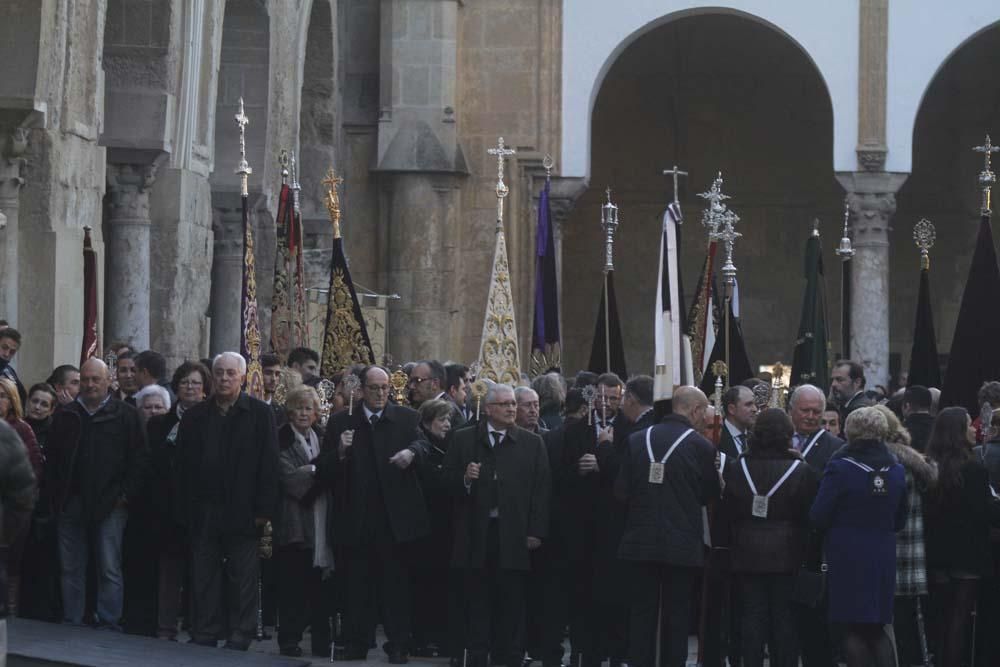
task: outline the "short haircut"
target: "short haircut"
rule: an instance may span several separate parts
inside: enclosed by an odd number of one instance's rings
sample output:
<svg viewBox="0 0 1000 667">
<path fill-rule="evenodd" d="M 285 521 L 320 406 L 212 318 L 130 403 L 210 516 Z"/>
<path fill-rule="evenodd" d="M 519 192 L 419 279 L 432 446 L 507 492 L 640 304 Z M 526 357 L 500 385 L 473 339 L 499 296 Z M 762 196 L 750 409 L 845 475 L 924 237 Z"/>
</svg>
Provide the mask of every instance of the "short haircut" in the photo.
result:
<svg viewBox="0 0 1000 667">
<path fill-rule="evenodd" d="M 637 375 L 630 378 L 625 385 L 625 392 L 632 396 L 641 406 L 649 406 L 653 405 L 654 399 L 653 395 L 654 385 L 654 381 L 652 377 L 647 375 Z"/>
<path fill-rule="evenodd" d="M 361 372 L 359 379 L 361 380 L 363 387 L 367 380 L 367 375 L 374 369 L 378 369 L 384 372 L 387 377 L 391 379 L 391 374 L 388 369 L 383 366 L 379 364 L 366 365 Z"/>
<path fill-rule="evenodd" d="M 444 365 L 446 377 L 445 384 L 441 387 L 446 392 L 455 387 L 459 386 L 468 373 L 468 367 L 460 363 L 452 362 Z"/>
<path fill-rule="evenodd" d="M 135 355 L 130 351 L 126 351 L 122 353 L 115 355 L 115 364 L 117 367 L 117 363 L 122 360 L 133 360 L 133 364 Z"/>
<path fill-rule="evenodd" d="M 878 410 L 873 407 L 864 407 L 852 411 L 848 416 L 844 425 L 844 432 L 849 442 L 860 439 L 867 440 L 884 440 L 890 431 L 886 417 Z"/>
<path fill-rule="evenodd" d="M 166 360 L 164 356 L 158 352 L 151 350 L 146 350 L 135 356 L 135 362 L 137 369 L 145 370 L 152 378 L 158 381 L 163 379 L 166 375 Z"/>
<path fill-rule="evenodd" d="M 22 341 L 22 337 L 19 331 L 8 325 L 0 329 L 0 339 L 9 338 L 15 341 L 19 346 Z"/>
<path fill-rule="evenodd" d="M 740 386 L 744 386 L 752 391 L 758 386 L 765 385 L 770 388 L 770 383 L 760 378 L 754 377 L 749 378 L 742 382 Z"/>
<path fill-rule="evenodd" d="M 740 397 L 743 391 L 750 391 L 752 396 L 753 394 L 751 389 L 743 385 L 734 385 L 725 391 L 722 398 L 723 413 L 723 417 L 728 416 L 728 407 L 731 405 L 735 405 L 740 402 Z"/>
<path fill-rule="evenodd" d="M 614 387 L 624 387 L 624 383 L 617 374 L 610 372 L 599 375 L 596 382 L 597 386 Z"/>
<path fill-rule="evenodd" d="M 849 377 L 852 381 L 859 380 L 861 381 L 860 388 L 864 388 L 866 383 L 866 379 L 863 366 L 859 363 L 855 361 L 847 359 L 838 360 L 834 365 L 835 368 L 847 366 Z"/>
<path fill-rule="evenodd" d="M 182 363 L 175 371 L 172 377 L 171 384 L 171 388 L 175 394 L 179 392 L 180 382 L 193 372 L 198 372 L 202 379 L 203 385 L 203 390 L 206 396 L 212 394 L 212 375 L 208 368 L 202 362 L 188 360 Z"/>
<path fill-rule="evenodd" d="M 575 377 L 573 387 L 581 389 L 586 386 L 597 385 L 598 374 L 588 371 L 579 371 Z"/>
<path fill-rule="evenodd" d="M 444 392 L 446 383 L 446 371 L 444 366 L 440 361 L 434 360 L 422 360 L 417 362 L 417 366 L 421 365 L 425 365 L 428 367 L 430 374 L 430 379 L 437 379 L 440 388 Z"/>
<path fill-rule="evenodd" d="M 903 396 L 903 403 L 908 404 L 914 408 L 920 410 L 930 410 L 932 402 L 932 395 L 930 391 L 927 387 L 920 385 L 911 385 L 905 389 Z"/>
<path fill-rule="evenodd" d="M 567 390 L 566 398 L 563 405 L 563 414 L 573 414 L 580 410 L 586 403 L 581 389 L 575 388 Z"/>
<path fill-rule="evenodd" d="M 825 406 L 823 412 L 837 412 L 839 415 L 839 410 L 837 406 L 833 403 L 828 401 Z"/>
<path fill-rule="evenodd" d="M 514 389 L 515 400 L 520 404 L 522 397 L 529 393 L 533 394 L 536 399 L 538 398 L 537 392 L 532 388 L 528 386 L 519 386 Z"/>
<path fill-rule="evenodd" d="M 453 412 L 453 408 L 450 402 L 440 399 L 430 399 L 422 403 L 419 408 L 421 424 L 429 424 L 436 420 L 446 416 L 451 417 Z"/>
<path fill-rule="evenodd" d="M 49 394 L 52 397 L 54 405 L 58 400 L 57 391 L 47 382 L 33 384 L 28 391 L 27 395 L 29 399 L 35 392 L 41 392 Z"/>
<path fill-rule="evenodd" d="M 977 401 L 980 406 L 987 402 L 995 406 L 1000 404 L 1000 382 L 996 381 L 988 381 L 983 383 L 977 394 Z"/>
<path fill-rule="evenodd" d="M 245 375 L 247 371 L 247 362 L 241 354 L 231 351 L 225 351 L 215 356 L 212 362 L 212 368 L 213 372 L 217 364 L 224 359 L 229 359 L 234 360 L 237 362 L 239 370 L 242 375 Z"/>
<path fill-rule="evenodd" d="M 297 364 L 301 365 L 311 360 L 318 364 L 320 363 L 320 358 L 318 353 L 310 348 L 304 347 L 296 347 L 289 352 L 287 364 L 290 366 Z"/>
<path fill-rule="evenodd" d="M 793 407 L 802 396 L 811 393 L 818 395 L 823 399 L 825 408 L 826 400 L 826 394 L 820 389 L 814 385 L 808 384 L 804 384 L 798 386 L 792 393 L 788 401 L 788 406 Z"/>
<path fill-rule="evenodd" d="M 484 402 L 489 403 L 495 398 L 498 393 L 504 393 L 508 392 L 512 394 L 514 393 L 514 388 L 508 384 L 494 383 L 489 386 L 485 397 Z"/>
<path fill-rule="evenodd" d="M 539 396 L 540 407 L 544 410 L 559 410 L 563 404 L 565 399 L 565 392 L 561 380 L 557 375 L 548 373 L 538 376 L 532 381 L 531 386 Z"/>
<path fill-rule="evenodd" d="M 137 407 L 142 407 L 143 401 L 147 398 L 152 396 L 160 398 L 168 411 L 171 409 L 171 400 L 169 392 L 163 387 L 157 384 L 152 384 L 144 387 L 135 394 L 133 398 Z"/>
<path fill-rule="evenodd" d="M 794 429 L 790 417 L 782 410 L 774 408 L 769 408 L 760 413 L 755 421 L 749 442 L 751 454 L 766 451 L 784 451 L 790 448 Z"/>
<path fill-rule="evenodd" d="M 262 368 L 266 368 L 281 365 L 280 357 L 276 354 L 272 353 L 265 353 L 260 355 L 260 364 Z"/>
<path fill-rule="evenodd" d="M 23 419 L 24 415 L 23 408 L 17 386 L 13 381 L 6 377 L 0 377 L 0 391 L 6 394 L 11 404 L 10 409 L 16 419 Z"/>
<path fill-rule="evenodd" d="M 59 385 L 63 385 L 67 382 L 69 374 L 74 372 L 79 374 L 79 369 L 73 365 L 65 364 L 56 367 L 52 372 L 45 382 L 53 387 Z"/>
<path fill-rule="evenodd" d="M 318 416 L 320 409 L 320 399 L 317 392 L 313 387 L 306 385 L 300 385 L 288 391 L 285 402 L 285 410 L 287 412 L 307 404 L 312 405 Z"/>
</svg>

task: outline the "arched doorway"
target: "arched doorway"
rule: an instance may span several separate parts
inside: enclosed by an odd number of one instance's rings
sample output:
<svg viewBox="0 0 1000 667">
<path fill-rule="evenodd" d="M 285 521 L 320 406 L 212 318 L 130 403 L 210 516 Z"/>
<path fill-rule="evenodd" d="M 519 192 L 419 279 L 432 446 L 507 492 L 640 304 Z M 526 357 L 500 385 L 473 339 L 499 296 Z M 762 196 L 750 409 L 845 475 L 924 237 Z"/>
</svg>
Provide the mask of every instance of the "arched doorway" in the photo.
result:
<svg viewBox="0 0 1000 667">
<path fill-rule="evenodd" d="M 830 330 L 838 331 L 840 274 L 832 252 L 840 235 L 843 194 L 833 176 L 833 113 L 827 89 L 814 64 L 799 46 L 777 30 L 750 17 L 731 14 L 706 13 L 681 17 L 643 34 L 622 52 L 605 77 L 593 108 L 590 187 L 577 204 L 564 230 L 563 256 L 564 284 L 575 286 L 564 291 L 566 369 L 573 372 L 587 361 L 601 288 L 602 244 L 600 209 L 606 187 L 611 186 L 623 219 L 616 244 L 616 287 L 630 373 L 651 373 L 653 349 L 652 323 L 661 217 L 673 188 L 661 171 L 676 164 L 691 175 L 681 182 L 680 197 L 685 217 L 681 255 L 686 303 L 690 303 L 707 242 L 700 220 L 704 202 L 695 195 L 708 189 L 717 171 L 722 170 L 733 209 L 742 219 L 735 255 L 741 294 L 743 328 L 753 363 L 791 362 L 803 292 L 802 263 L 804 245 L 816 216 L 823 222 Z"/>
<path fill-rule="evenodd" d="M 970 149 L 982 144 L 987 133 L 996 141 L 1000 138 L 1000 87 L 990 69 L 1000 51 L 1000 24 L 994 24 L 963 43 L 945 60 L 924 93 L 913 128 L 913 153 L 912 172 L 897 195 L 898 206 L 891 241 L 893 301 L 891 316 L 891 351 L 899 356 L 904 367 L 908 363 L 912 341 L 917 295 L 920 255 L 912 240 L 913 226 L 921 217 L 931 220 L 937 228 L 936 244 L 931 251 L 931 292 L 939 355 L 948 355 L 978 230 L 981 200 L 978 174 L 983 168 L 983 155 Z"/>
<path fill-rule="evenodd" d="M 262 0 L 227 0 L 224 15 L 215 121 L 214 171 L 210 177 L 215 238 L 212 273 L 211 322 L 211 353 L 238 349 L 240 337 L 240 303 L 242 268 L 242 238 L 239 181 L 234 169 L 239 159 L 239 133 L 234 121 L 240 98 L 244 99 L 244 110 L 249 119 L 246 134 L 247 159 L 253 171 L 249 179 L 250 205 L 255 209 L 261 198 L 265 160 L 273 158 L 265 154 L 268 112 L 270 30 L 266 9 Z M 270 271 L 267 262 L 258 261 L 258 288 L 267 281 Z M 261 309 L 263 331 L 267 326 L 266 309 Z M 269 255 L 258 245 L 258 258 L 262 260 Z M 260 221 L 251 220 L 257 233 L 261 227 Z"/>
</svg>

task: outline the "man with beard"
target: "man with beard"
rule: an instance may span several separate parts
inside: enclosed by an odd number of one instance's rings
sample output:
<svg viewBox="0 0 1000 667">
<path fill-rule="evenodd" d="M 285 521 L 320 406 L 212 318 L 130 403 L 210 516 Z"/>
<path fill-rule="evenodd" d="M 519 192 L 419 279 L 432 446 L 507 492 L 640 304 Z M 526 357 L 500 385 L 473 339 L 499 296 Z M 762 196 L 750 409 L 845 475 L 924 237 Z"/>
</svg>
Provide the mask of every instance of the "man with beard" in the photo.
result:
<svg viewBox="0 0 1000 667">
<path fill-rule="evenodd" d="M 80 376 L 79 369 L 71 365 L 60 365 L 54 369 L 51 375 L 46 381 L 56 392 L 58 405 L 65 405 L 73 401 L 79 393 L 80 387 Z"/>
<path fill-rule="evenodd" d="M 26 403 L 27 395 L 25 389 L 20 380 L 15 370 L 11 364 L 21 345 L 21 334 L 16 330 L 8 326 L 0 327 L 0 377 L 6 377 L 13 381 L 17 389 L 22 405 Z"/>
<path fill-rule="evenodd" d="M 831 391 L 833 398 L 840 407 L 841 417 L 841 423 L 846 423 L 847 416 L 855 409 L 871 406 L 875 403 L 865 395 L 866 380 L 863 366 L 855 361 L 847 360 L 841 360 L 835 364 L 831 377 Z"/>
</svg>

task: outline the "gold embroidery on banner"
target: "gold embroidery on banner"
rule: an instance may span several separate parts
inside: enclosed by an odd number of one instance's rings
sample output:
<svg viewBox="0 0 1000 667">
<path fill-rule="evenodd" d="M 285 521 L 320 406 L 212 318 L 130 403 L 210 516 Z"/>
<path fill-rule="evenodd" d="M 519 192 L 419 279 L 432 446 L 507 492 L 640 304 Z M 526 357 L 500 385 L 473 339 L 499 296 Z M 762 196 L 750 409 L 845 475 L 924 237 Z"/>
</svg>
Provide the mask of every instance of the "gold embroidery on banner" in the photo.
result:
<svg viewBox="0 0 1000 667">
<path fill-rule="evenodd" d="M 343 270 L 337 266 L 334 270 L 328 295 L 327 314 L 327 326 L 324 337 L 322 360 L 322 375 L 329 376 L 353 364 L 361 363 L 368 364 L 371 358 L 371 349 L 365 341 L 361 326 L 355 317 L 354 304 Z"/>
<path fill-rule="evenodd" d="M 518 343 L 505 237 L 501 227 L 497 232 L 497 238 L 489 293 L 487 303 L 479 357 L 481 369 L 479 377 L 487 378 L 499 383 L 514 384 L 520 382 L 520 369 Z"/>
</svg>

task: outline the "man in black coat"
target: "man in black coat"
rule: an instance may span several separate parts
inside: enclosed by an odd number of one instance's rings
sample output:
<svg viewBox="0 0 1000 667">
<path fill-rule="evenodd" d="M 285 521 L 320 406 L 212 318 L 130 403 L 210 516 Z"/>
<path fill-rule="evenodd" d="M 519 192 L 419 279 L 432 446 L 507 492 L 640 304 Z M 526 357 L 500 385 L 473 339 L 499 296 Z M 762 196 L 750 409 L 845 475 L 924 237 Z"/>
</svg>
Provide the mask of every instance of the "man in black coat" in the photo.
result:
<svg viewBox="0 0 1000 667">
<path fill-rule="evenodd" d="M 484 400 L 485 417 L 479 424 L 456 431 L 447 452 L 444 466 L 447 482 L 456 496 L 455 533 L 452 566 L 465 572 L 468 607 L 471 613 L 468 642 L 470 667 L 486 667 L 488 653 L 492 653 L 492 663 L 520 667 L 523 650 L 526 575 L 530 565 L 530 552 L 539 548 L 548 534 L 550 481 L 547 455 L 541 437 L 515 426 L 516 402 L 510 385 L 496 384 L 491 386 Z M 499 617 L 493 618 L 493 609 L 498 609 Z"/>
<path fill-rule="evenodd" d="M 925 452 L 928 444 L 934 421 L 934 417 L 930 414 L 932 399 L 931 391 L 926 387 L 918 385 L 913 385 L 906 388 L 903 396 L 902 411 L 904 418 L 903 424 L 911 436 L 911 446 L 919 452 Z"/>
<path fill-rule="evenodd" d="M 658 425 L 630 436 L 627 455 L 622 461 L 615 485 L 616 496 L 626 505 L 626 523 L 618 555 L 630 564 L 632 572 L 629 654 L 631 663 L 640 667 L 653 667 L 656 653 L 657 619 L 662 618 L 662 663 L 668 667 L 682 667 L 686 664 L 688 622 L 695 582 L 703 565 L 703 508 L 720 496 L 720 480 L 714 464 L 715 450 L 712 444 L 697 432 L 704 428 L 708 399 L 698 388 L 685 386 L 675 390 L 672 402 L 673 412 Z"/>
<path fill-rule="evenodd" d="M 197 644 L 214 646 L 228 625 L 227 648 L 246 650 L 255 634 L 259 567 L 258 552 L 258 533 L 275 515 L 279 496 L 277 439 L 273 413 L 267 404 L 240 391 L 246 375 L 246 361 L 236 352 L 224 352 L 213 360 L 213 395 L 186 411 L 180 423 L 177 438 L 178 494 L 181 501 L 191 546 L 191 577 L 193 604 L 192 639 Z M 222 610 L 228 610 L 229 623 L 223 623 Z"/>
<path fill-rule="evenodd" d="M 820 422 L 826 403 L 826 398 L 822 390 L 815 386 L 806 384 L 798 386 L 789 398 L 788 411 L 794 427 L 793 444 L 817 475 L 822 476 L 828 461 L 846 443 L 820 427 Z M 802 667 L 834 667 L 833 648 L 825 612 L 826 597 L 815 607 L 796 605 L 796 616 L 799 627 Z M 821 558 L 821 538 L 815 534 L 811 537 L 809 560 L 814 566 Z"/>
<path fill-rule="evenodd" d="M 728 460 L 734 460 L 747 449 L 747 441 L 749 433 L 753 426 L 758 410 L 753 392 L 745 386 L 737 385 L 728 389 L 723 395 L 722 401 L 724 413 L 723 427 L 720 433 L 719 450 L 726 454 Z"/>
<path fill-rule="evenodd" d="M 333 489 L 333 501 L 329 513 L 330 540 L 342 548 L 347 582 L 347 624 L 343 632 L 346 645 L 345 659 L 362 660 L 366 658 L 371 634 L 377 619 L 377 591 L 381 594 L 382 618 L 388 640 L 386 648 L 391 664 L 406 664 L 410 634 L 411 606 L 409 583 L 409 545 L 429 533 L 430 525 L 415 459 L 424 453 L 419 430 L 419 413 L 409 408 L 388 403 L 390 388 L 388 371 L 378 366 L 369 366 L 362 374 L 363 402 L 350 413 L 345 410 L 334 415 L 328 423 L 321 454 L 317 461 L 317 476 Z"/>
<path fill-rule="evenodd" d="M 98 580 L 96 609 L 99 624 L 110 629 L 120 629 L 124 592 L 122 573 L 121 550 L 129 500 L 138 496 L 143 485 L 146 468 L 146 441 L 137 410 L 109 394 L 111 374 L 102 360 L 92 358 L 81 366 L 81 389 L 76 401 L 69 403 L 55 414 L 49 437 L 46 486 L 57 514 L 64 618 L 67 623 L 82 624 L 84 615 L 87 566 L 92 538 L 97 561 Z"/>
<path fill-rule="evenodd" d="M 865 394 L 866 379 L 863 366 L 857 362 L 850 360 L 841 360 L 836 363 L 831 374 L 831 392 L 834 399 L 840 407 L 842 425 L 846 422 L 847 416 L 853 411 L 862 407 L 868 407 L 874 404 Z"/>
</svg>

